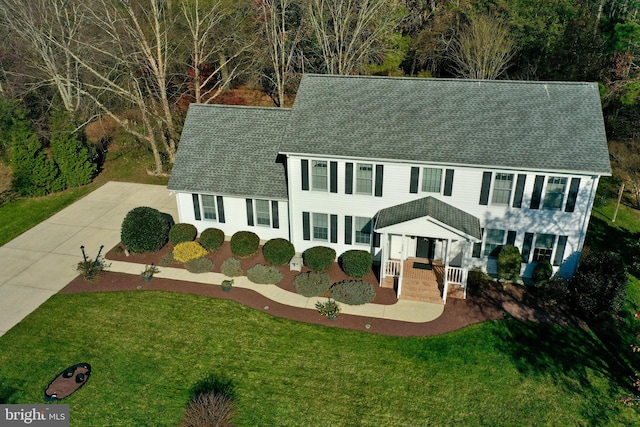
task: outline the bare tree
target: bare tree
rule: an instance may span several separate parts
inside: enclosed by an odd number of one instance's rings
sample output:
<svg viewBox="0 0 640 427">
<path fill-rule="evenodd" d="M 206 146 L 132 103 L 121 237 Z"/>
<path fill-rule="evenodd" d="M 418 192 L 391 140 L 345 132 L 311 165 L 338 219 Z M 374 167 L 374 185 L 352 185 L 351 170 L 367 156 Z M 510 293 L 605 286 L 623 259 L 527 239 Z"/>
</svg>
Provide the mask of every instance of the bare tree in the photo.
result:
<svg viewBox="0 0 640 427">
<path fill-rule="evenodd" d="M 462 77 L 478 79 L 495 79 L 504 73 L 509 66 L 509 62 L 515 53 L 515 43 L 509 36 L 509 30 L 507 26 L 497 19 L 486 15 L 473 15 L 467 25 L 462 27 L 453 42 L 453 46 L 450 55 L 455 72 Z"/>
<path fill-rule="evenodd" d="M 331 74 L 340 74 L 345 75 L 359 72 L 366 63 L 382 60 L 386 51 L 385 39 L 390 35 L 401 22 L 404 13 L 399 0 L 309 0 L 308 16 L 321 56 L 325 71 Z"/>
<path fill-rule="evenodd" d="M 266 75 L 276 88 L 277 95 L 274 101 L 278 107 L 285 107 L 285 91 L 289 80 L 295 72 L 295 64 L 304 62 L 299 45 L 302 39 L 304 31 L 302 22 L 295 22 L 295 18 L 291 17 L 292 6 L 299 6 L 294 0 L 259 0 L 257 4 L 259 16 L 262 26 L 262 30 L 273 69 L 273 73 Z"/>
</svg>

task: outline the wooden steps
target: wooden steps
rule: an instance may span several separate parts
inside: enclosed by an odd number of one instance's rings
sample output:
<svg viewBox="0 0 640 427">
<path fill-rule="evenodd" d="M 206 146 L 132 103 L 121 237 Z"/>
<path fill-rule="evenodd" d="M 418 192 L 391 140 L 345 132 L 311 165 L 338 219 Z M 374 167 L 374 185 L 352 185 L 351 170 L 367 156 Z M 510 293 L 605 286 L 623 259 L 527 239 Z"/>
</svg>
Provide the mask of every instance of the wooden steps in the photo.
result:
<svg viewBox="0 0 640 427">
<path fill-rule="evenodd" d="M 440 289 L 437 281 L 427 281 L 419 279 L 405 278 L 402 282 L 401 294 L 399 298 L 405 300 L 434 303 L 437 304 L 443 304 Z"/>
</svg>

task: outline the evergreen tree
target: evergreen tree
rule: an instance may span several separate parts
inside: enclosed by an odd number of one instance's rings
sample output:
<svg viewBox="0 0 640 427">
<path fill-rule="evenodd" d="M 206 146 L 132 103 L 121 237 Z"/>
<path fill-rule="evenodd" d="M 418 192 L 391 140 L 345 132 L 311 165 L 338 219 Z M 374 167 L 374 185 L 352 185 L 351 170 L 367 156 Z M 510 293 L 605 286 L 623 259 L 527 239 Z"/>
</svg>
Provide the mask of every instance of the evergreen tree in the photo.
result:
<svg viewBox="0 0 640 427">
<path fill-rule="evenodd" d="M 59 170 L 58 185 L 62 189 L 80 186 L 89 183 L 95 175 L 97 168 L 93 147 L 86 143 L 84 136 L 74 132 L 74 128 L 67 112 L 63 110 L 60 110 L 51 116 L 51 146 L 53 155 L 53 159 Z"/>
</svg>

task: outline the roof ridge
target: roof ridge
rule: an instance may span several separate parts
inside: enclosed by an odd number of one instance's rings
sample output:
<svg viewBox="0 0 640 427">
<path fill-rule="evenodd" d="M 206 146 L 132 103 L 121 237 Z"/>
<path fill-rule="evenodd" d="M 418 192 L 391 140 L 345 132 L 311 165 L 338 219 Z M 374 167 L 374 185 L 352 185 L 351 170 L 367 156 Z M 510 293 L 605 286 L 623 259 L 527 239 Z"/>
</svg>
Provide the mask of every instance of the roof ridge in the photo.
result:
<svg viewBox="0 0 640 427">
<path fill-rule="evenodd" d="M 188 108 L 201 108 L 205 109 L 209 108 L 234 109 L 245 109 L 258 110 L 281 111 L 291 111 L 292 108 L 278 107 L 255 106 L 249 105 L 236 105 L 218 104 L 190 103 Z"/>
</svg>

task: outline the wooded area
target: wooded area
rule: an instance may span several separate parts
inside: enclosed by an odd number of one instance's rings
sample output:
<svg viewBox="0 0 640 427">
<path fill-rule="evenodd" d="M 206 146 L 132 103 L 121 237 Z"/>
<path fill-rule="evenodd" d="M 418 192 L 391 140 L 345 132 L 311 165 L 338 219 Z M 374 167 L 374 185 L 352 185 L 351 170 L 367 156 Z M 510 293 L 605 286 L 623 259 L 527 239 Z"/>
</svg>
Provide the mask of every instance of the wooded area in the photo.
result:
<svg viewBox="0 0 640 427">
<path fill-rule="evenodd" d="M 94 148 L 82 135 L 84 125 L 107 117 L 153 153 L 153 174 L 166 174 L 173 164 L 185 111 L 190 102 L 244 104 L 249 102 L 229 91 L 241 87 L 260 91 L 272 98 L 274 106 L 289 107 L 302 72 L 491 79 L 599 81 L 609 138 L 617 142 L 613 153 L 623 179 L 640 182 L 640 110 L 638 106 L 640 79 L 637 62 L 640 33 L 639 0 L 29 0 L 0 0 L 0 158 L 13 167 L 14 181 L 23 175 L 15 190 L 25 195 L 49 193 L 67 185 L 42 186 L 42 182 L 61 180 L 64 156 L 59 148 L 56 153 L 53 134 L 60 134 L 60 120 L 68 122 L 65 138 L 85 160 L 75 167 L 82 178 L 68 178 L 68 186 L 83 182 L 98 160 Z M 44 167 L 48 171 L 38 177 L 28 176 L 30 171 Z"/>
</svg>

